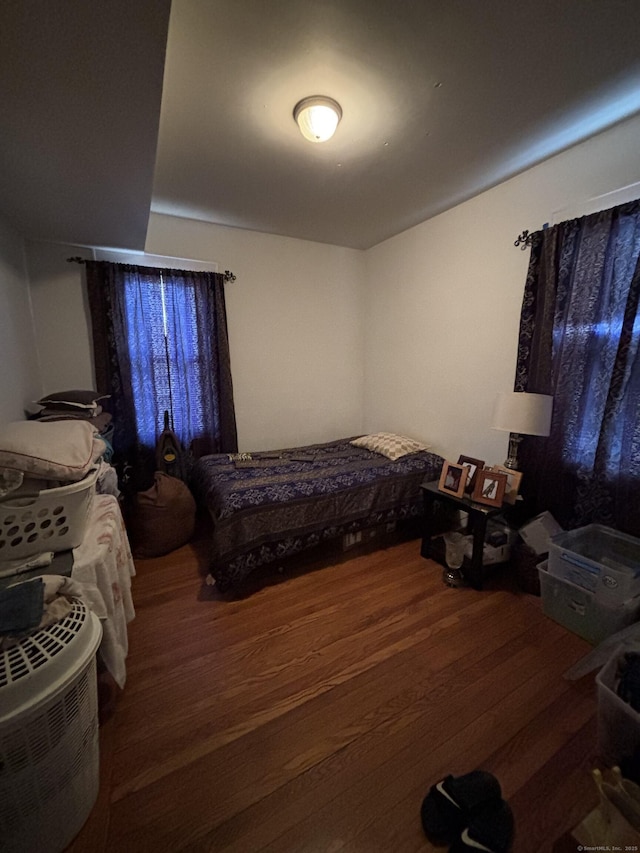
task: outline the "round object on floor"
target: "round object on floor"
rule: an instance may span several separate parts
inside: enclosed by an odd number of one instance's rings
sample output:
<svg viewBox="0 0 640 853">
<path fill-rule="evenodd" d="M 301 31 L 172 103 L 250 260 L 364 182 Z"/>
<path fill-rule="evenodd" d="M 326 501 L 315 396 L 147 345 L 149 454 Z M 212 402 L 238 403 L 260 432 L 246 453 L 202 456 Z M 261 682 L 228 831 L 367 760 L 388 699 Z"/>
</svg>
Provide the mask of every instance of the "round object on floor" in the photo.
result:
<svg viewBox="0 0 640 853">
<path fill-rule="evenodd" d="M 443 582 L 448 586 L 456 588 L 469 586 L 460 570 L 458 569 L 445 568 L 443 571 Z"/>
</svg>

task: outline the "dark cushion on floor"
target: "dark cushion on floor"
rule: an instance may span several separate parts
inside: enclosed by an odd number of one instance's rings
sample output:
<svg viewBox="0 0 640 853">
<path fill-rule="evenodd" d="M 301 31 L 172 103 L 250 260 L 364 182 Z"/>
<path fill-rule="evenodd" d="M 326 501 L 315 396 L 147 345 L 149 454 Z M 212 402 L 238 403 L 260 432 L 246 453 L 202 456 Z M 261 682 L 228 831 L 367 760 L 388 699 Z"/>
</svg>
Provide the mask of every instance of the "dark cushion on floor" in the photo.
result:
<svg viewBox="0 0 640 853">
<path fill-rule="evenodd" d="M 155 475 L 154 485 L 149 489 L 134 496 L 129 521 L 129 529 L 133 555 L 139 558 L 160 556 L 168 553 L 187 543 L 194 534 L 196 511 L 196 503 L 188 487 L 181 480 L 159 471 Z"/>
</svg>

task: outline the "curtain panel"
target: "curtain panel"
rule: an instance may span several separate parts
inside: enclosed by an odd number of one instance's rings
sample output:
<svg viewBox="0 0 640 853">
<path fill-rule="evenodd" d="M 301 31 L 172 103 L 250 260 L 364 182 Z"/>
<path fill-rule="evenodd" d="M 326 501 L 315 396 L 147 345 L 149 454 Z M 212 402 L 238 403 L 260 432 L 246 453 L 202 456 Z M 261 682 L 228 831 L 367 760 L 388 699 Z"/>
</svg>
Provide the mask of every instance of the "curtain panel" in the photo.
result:
<svg viewBox="0 0 640 853">
<path fill-rule="evenodd" d="M 223 276 L 217 273 L 162 269 L 89 260 L 86 264 L 86 278 L 92 329 L 97 390 L 109 395 L 114 427 L 114 460 L 123 470 L 126 466 L 135 488 L 146 488 L 152 481 L 155 464 L 155 444 L 164 426 L 164 410 L 171 410 L 172 426 L 185 449 L 195 457 L 208 453 L 237 451 L 237 443 Z"/>
<path fill-rule="evenodd" d="M 567 530 L 597 522 L 640 537 L 640 243 L 640 200 L 534 232 L 521 316 L 515 390 L 553 395 L 552 433 L 547 439 L 525 438 L 522 446 L 523 492 L 533 512 L 549 510 Z"/>
</svg>

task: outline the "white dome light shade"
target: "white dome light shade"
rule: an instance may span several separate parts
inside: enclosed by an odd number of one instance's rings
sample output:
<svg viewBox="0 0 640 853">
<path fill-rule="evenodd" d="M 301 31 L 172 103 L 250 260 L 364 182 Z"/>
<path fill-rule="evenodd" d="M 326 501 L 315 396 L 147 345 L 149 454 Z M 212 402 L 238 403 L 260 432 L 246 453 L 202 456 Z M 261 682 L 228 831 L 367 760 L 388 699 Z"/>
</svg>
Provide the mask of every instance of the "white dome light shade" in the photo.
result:
<svg viewBox="0 0 640 853">
<path fill-rule="evenodd" d="M 308 140 L 314 142 L 325 142 L 332 137 L 342 116 L 342 110 L 339 104 L 332 99 L 324 96 L 313 96 L 304 99 L 296 104 L 293 114 L 303 136 Z"/>
</svg>

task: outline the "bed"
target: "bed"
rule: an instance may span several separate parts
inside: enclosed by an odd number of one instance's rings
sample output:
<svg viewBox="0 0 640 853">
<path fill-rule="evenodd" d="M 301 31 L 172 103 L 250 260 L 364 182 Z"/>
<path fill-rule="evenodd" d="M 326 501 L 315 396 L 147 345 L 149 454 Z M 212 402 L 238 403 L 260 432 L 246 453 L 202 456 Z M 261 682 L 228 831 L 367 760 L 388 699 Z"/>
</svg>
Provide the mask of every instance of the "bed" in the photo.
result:
<svg viewBox="0 0 640 853">
<path fill-rule="evenodd" d="M 211 576 L 221 592 L 240 587 L 250 574 L 257 569 L 350 533 L 419 517 L 423 513 L 420 483 L 438 477 L 444 460 L 421 443 L 388 433 L 341 439 L 325 443 L 268 452 L 207 455 L 194 464 L 190 484 L 199 506 L 207 508 L 212 520 L 212 537 L 210 561 Z"/>
</svg>

